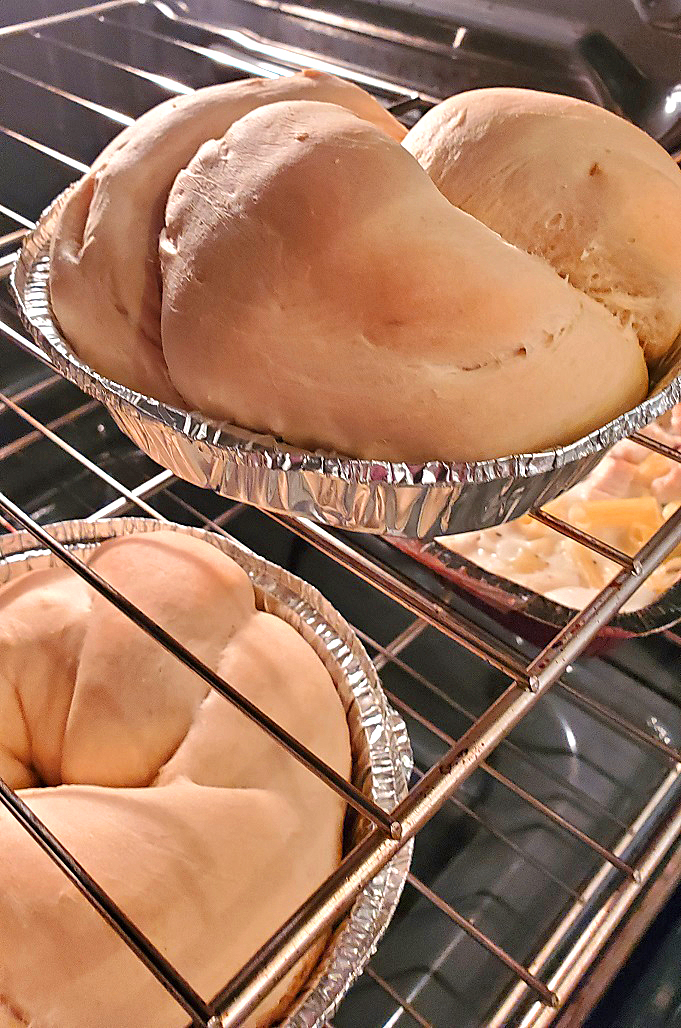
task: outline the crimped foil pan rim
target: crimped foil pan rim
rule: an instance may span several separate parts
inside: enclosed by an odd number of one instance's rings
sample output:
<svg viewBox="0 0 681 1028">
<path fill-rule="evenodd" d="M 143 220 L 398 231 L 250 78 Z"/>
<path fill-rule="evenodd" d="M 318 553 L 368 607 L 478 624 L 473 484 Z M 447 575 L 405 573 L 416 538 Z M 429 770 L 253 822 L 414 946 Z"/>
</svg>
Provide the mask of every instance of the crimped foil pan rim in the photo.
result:
<svg viewBox="0 0 681 1028">
<path fill-rule="evenodd" d="M 550 599 L 533 590 L 487 570 L 464 556 L 449 549 L 435 539 L 427 542 L 388 540 L 397 548 L 463 590 L 477 596 L 484 602 L 511 615 L 519 615 L 558 629 L 566 626 L 579 610 Z M 681 622 L 681 580 L 650 603 L 634 611 L 618 612 L 600 632 L 599 636 L 615 635 L 619 638 L 651 635 L 671 628 Z M 480 583 L 484 588 L 478 591 L 472 583 Z"/>
<path fill-rule="evenodd" d="M 287 620 L 315 650 L 325 664 L 339 692 L 348 718 L 353 754 L 353 780 L 360 788 L 369 789 L 374 800 L 388 811 L 406 796 L 413 760 L 406 727 L 401 717 L 388 705 L 372 662 L 350 626 L 316 588 L 249 550 L 240 542 L 197 528 L 142 518 L 129 517 L 93 522 L 75 519 L 46 526 L 53 536 L 75 551 L 86 552 L 105 540 L 137 532 L 176 531 L 204 539 L 237 561 L 247 572 L 255 589 L 258 606 Z M 282 1023 L 282 1028 L 323 1028 L 369 960 L 396 910 L 410 864 L 414 840 L 406 844 L 356 899 L 351 911 L 336 929 L 315 970 Z M 39 545 L 27 531 L 0 536 L 0 584 L 37 566 L 61 566 L 59 559 Z M 357 818 L 349 836 L 351 845 L 358 841 L 362 828 Z"/>
<path fill-rule="evenodd" d="M 681 400 L 681 375 L 671 373 L 681 371 L 681 339 L 660 370 L 651 394 L 635 408 L 572 444 L 546 451 L 475 462 L 430 461 L 415 463 L 359 459 L 302 450 L 271 438 L 170 407 L 102 377 L 78 359 L 60 333 L 49 305 L 49 243 L 55 219 L 68 194 L 66 189 L 42 215 L 35 229 L 28 233 L 10 276 L 10 285 L 24 325 L 56 371 L 105 404 L 121 428 L 152 458 L 186 480 L 265 509 L 309 517 L 334 526 L 423 539 L 490 526 L 520 515 L 532 506 L 547 502 L 588 473 L 612 444 L 652 421 Z"/>
</svg>

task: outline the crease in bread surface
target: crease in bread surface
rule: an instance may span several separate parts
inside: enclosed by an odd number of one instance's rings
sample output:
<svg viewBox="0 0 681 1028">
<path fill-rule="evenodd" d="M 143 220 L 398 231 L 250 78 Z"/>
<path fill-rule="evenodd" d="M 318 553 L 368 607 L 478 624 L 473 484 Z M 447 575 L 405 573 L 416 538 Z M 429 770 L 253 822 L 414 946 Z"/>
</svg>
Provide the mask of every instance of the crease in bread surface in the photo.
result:
<svg viewBox="0 0 681 1028">
<path fill-rule="evenodd" d="M 630 122 L 595 105 L 569 97 L 514 88 L 490 88 L 459 93 L 430 110 L 408 133 L 403 144 L 419 161 L 449 202 L 471 214 L 521 249 L 539 255 L 580 290 L 604 305 L 622 324 L 636 333 L 649 361 L 661 357 L 681 332 L 681 175 L 675 162 L 654 139 Z"/>
<path fill-rule="evenodd" d="M 563 280 L 546 262 L 515 247 L 446 200 L 403 147 L 351 113 L 328 104 L 293 101 L 262 106 L 236 122 L 220 141 L 207 141 L 172 186 L 159 248 L 163 283 L 161 338 L 170 377 L 191 406 L 212 418 L 281 437 L 294 445 L 362 457 L 403 460 L 473 460 L 535 450 L 573 440 L 641 401 L 647 390 L 647 369 L 637 338 L 601 306 Z"/>
<path fill-rule="evenodd" d="M 96 371 L 158 400 L 307 449 L 371 459 L 405 461 L 474 461 L 540 451 L 572 442 L 639 404 L 648 391 L 648 366 L 668 348 L 681 325 L 681 241 L 658 196 L 641 201 L 643 179 L 653 177 L 674 216 L 679 207 L 678 170 L 655 142 L 613 115 L 580 101 L 521 90 L 480 90 L 444 101 L 408 132 L 363 90 L 330 76 L 307 72 L 280 81 L 254 80 L 217 86 L 169 101 L 140 118 L 107 147 L 64 205 L 52 242 L 50 287 L 55 315 L 75 351 Z M 96 311 L 88 312 L 83 295 L 98 297 Z"/>
<path fill-rule="evenodd" d="M 0 772 L 35 812 L 203 996 L 211 997 L 339 863 L 344 807 L 339 798 L 229 704 L 128 621 L 68 571 L 31 572 L 0 590 Z M 256 610 L 251 582 L 239 566 L 209 544 L 182 534 L 163 531 L 102 544 L 90 559 L 98 572 L 346 778 L 350 771 L 349 735 L 343 708 L 330 676 L 310 646 L 283 620 Z M 39 1028 L 121 1028 L 141 1023 L 150 1028 L 184 1025 L 187 1016 L 12 818 L 0 813 L 0 923 L 0 1025 L 13 1028 L 26 1022 Z M 246 1023 L 261 1028 L 281 1017 L 319 955 L 324 940 L 307 954 Z M 60 660 L 73 649 L 65 685 L 58 680 Z M 15 709 L 15 688 L 22 694 L 23 715 Z M 55 690 L 61 697 L 58 716 L 52 717 Z M 38 765 L 45 788 L 29 772 Z"/>
<path fill-rule="evenodd" d="M 279 79 L 252 79 L 209 87 L 169 100 L 148 112 L 112 140 L 71 193 L 61 213 L 51 244 L 51 300 L 56 319 L 78 356 L 106 377 L 166 403 L 185 406 L 168 376 L 160 346 L 160 285 L 157 250 L 167 196 L 177 173 L 188 163 L 205 139 L 221 137 L 233 122 L 257 106 L 289 97 L 308 97 L 345 105 L 399 141 L 406 131 L 372 96 L 350 82 L 322 73 L 309 70 Z"/>
</svg>

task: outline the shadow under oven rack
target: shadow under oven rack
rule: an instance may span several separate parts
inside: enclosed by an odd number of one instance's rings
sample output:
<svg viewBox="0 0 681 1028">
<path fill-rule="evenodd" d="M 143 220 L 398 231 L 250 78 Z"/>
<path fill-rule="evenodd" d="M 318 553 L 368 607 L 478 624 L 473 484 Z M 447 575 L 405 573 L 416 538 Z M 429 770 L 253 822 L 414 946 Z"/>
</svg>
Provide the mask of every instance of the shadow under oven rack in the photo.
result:
<svg viewBox="0 0 681 1028">
<path fill-rule="evenodd" d="M 271 517 L 177 481 L 134 448 L 99 406 L 40 365 L 3 288 L 0 294 L 0 516 L 3 530 L 26 527 L 63 559 L 68 556 L 40 525 L 69 517 L 103 518 L 133 512 L 229 532 L 320 586 L 353 624 L 379 669 L 389 699 L 408 721 L 417 763 L 409 795 L 388 817 L 366 799 L 360 806 L 373 825 L 366 838 L 252 961 L 212 1001 L 201 998 L 33 817 L 17 795 L 0 783 L 0 800 L 48 852 L 185 1008 L 193 1025 L 235 1027 L 267 990 L 267 981 L 290 965 L 324 927 L 337 921 L 360 890 L 405 841 L 417 835 L 414 864 L 398 914 L 368 969 L 334 1017 L 333 1028 L 420 1025 L 427 1028 L 576 1025 L 583 1017 L 681 876 L 681 709 L 673 688 L 680 667 L 677 637 L 668 634 L 653 653 L 643 641 L 628 645 L 628 656 L 575 661 L 648 574 L 681 542 L 681 509 L 632 558 L 552 517 L 550 526 L 615 561 L 621 570 L 607 587 L 538 653 L 448 592 L 431 574 L 381 543 L 380 553 L 361 539 L 304 521 Z M 435 98 L 243 31 L 212 28 L 160 5 L 114 1 L 0 30 L 0 275 L 8 271 L 17 244 L 50 198 L 81 173 L 109 138 L 155 102 L 205 84 L 253 74 L 278 75 L 300 67 L 327 67 L 371 89 L 397 115 L 412 124 Z M 677 461 L 681 455 L 641 436 L 638 442 Z M 111 601 L 135 617 L 120 595 L 101 583 Z M 306 20 L 305 9 L 290 7 L 288 17 Z M 186 661 L 173 639 L 160 641 Z M 88 573 L 70 556 L 75 572 Z"/>
</svg>

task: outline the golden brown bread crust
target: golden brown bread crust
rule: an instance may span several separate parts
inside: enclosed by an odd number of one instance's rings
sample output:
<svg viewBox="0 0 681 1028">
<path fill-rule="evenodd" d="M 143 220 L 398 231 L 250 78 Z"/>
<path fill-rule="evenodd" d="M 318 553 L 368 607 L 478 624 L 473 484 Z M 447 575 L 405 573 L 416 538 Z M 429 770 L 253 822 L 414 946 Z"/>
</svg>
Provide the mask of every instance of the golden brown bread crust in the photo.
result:
<svg viewBox="0 0 681 1028">
<path fill-rule="evenodd" d="M 23 787 L 21 771 L 52 775 L 50 787 L 23 789 L 22 797 L 201 994 L 212 997 L 339 863 L 344 805 L 328 788 L 227 703 L 68 571 L 30 572 L 0 591 L 0 752 L 14 756 L 14 767 L 2 771 L 11 786 Z M 315 653 L 286 622 L 254 609 L 252 585 L 243 571 L 213 546 L 181 533 L 157 532 L 103 544 L 90 561 L 101 574 L 345 777 L 351 769 L 348 730 L 342 705 L 330 677 Z M 187 1017 L 6 811 L 0 817 L 0 1024 L 21 1025 L 20 1015 L 39 1028 L 120 1028 L 137 1023 L 149 1028 L 181 1028 Z M 319 954 L 315 949 L 302 960 L 247 1022 L 250 1028 L 267 1026 L 294 997 Z"/>
</svg>

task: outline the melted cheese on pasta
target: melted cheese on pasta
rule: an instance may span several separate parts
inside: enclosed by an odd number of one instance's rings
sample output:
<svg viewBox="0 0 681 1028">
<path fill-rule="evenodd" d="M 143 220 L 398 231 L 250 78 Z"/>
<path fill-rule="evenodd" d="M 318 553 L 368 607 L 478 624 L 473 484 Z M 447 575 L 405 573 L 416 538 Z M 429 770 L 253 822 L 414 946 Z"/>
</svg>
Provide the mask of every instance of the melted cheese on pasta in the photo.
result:
<svg viewBox="0 0 681 1028">
<path fill-rule="evenodd" d="M 546 506 L 547 511 L 632 556 L 681 503 L 681 465 L 626 439 L 615 446 L 583 481 Z M 486 570 L 570 607 L 579 608 L 595 596 L 620 568 L 614 563 L 525 515 L 514 521 L 491 529 L 440 538 L 442 544 Z M 623 609 L 634 610 L 646 606 L 681 578 L 681 547 L 678 547 L 635 593 Z M 645 433 L 681 450 L 681 408 L 680 404 L 668 415 L 646 429 Z"/>
</svg>

